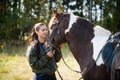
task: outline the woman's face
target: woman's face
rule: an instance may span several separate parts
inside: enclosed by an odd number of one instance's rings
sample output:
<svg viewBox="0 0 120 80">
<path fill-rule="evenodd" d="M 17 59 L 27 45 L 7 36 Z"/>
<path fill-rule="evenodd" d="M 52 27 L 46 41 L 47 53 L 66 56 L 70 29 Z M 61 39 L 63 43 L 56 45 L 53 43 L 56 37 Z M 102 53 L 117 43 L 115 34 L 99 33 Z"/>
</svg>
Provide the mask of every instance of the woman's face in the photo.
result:
<svg viewBox="0 0 120 80">
<path fill-rule="evenodd" d="M 38 31 L 37 30 L 37 35 L 42 38 L 45 39 L 48 34 L 48 29 L 44 24 L 42 27 L 41 25 Z"/>
</svg>

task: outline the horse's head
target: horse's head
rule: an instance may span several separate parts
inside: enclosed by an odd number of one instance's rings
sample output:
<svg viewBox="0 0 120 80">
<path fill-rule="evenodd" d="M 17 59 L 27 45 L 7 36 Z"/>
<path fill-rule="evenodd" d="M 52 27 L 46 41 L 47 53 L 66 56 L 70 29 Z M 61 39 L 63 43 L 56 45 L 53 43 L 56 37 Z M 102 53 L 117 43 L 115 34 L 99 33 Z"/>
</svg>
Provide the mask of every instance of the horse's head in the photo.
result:
<svg viewBox="0 0 120 80">
<path fill-rule="evenodd" d="M 63 13 L 59 13 L 55 11 L 53 11 L 53 16 L 50 21 L 49 23 L 50 37 L 51 42 L 55 45 L 58 46 L 65 42 L 66 41 L 65 34 L 65 30 L 68 26 L 69 22 L 69 14 Z"/>
<path fill-rule="evenodd" d="M 65 42 L 69 43 L 74 42 L 78 44 L 79 42 L 79 44 L 88 43 L 91 41 L 94 36 L 93 31 L 94 33 L 93 28 L 94 25 L 92 24 L 88 21 L 80 17 L 76 16 L 75 15 L 71 13 L 72 14 L 68 13 L 59 13 L 55 11 L 53 11 L 53 16 L 50 21 L 49 23 L 50 35 L 51 41 L 52 43 L 57 45 L 58 46 Z"/>
</svg>

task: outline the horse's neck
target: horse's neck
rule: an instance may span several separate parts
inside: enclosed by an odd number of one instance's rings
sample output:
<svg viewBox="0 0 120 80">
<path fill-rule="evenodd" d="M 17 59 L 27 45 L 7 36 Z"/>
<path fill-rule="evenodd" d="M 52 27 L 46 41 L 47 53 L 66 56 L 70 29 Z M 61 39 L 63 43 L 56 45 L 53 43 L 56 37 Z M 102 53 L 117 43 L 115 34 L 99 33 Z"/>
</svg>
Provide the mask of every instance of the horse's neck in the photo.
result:
<svg viewBox="0 0 120 80">
<path fill-rule="evenodd" d="M 92 38 L 91 43 L 86 44 L 85 42 L 85 44 L 81 44 L 81 42 L 77 43 L 71 42 L 71 44 L 69 44 L 69 46 L 74 56 L 81 67 L 81 71 L 82 70 L 93 62 L 90 61 L 94 61 L 92 60 L 96 61 L 96 59 L 100 51 L 108 39 L 111 34 L 109 31 L 99 26 L 95 26 L 97 27 L 94 27 L 94 35 L 95 35 L 93 39 Z M 100 57 L 100 61 L 101 63 L 101 59 Z"/>
<path fill-rule="evenodd" d="M 88 43 L 82 44 L 80 41 L 79 43 L 71 42 L 72 43 L 68 44 L 70 48 L 70 49 L 72 52 L 75 58 L 80 66 L 81 71 L 83 71 L 84 68 L 88 66 L 91 62 L 90 62 L 92 59 L 92 53 L 93 55 L 92 51 L 93 53 L 92 49 L 93 49 L 92 43 Z"/>
</svg>

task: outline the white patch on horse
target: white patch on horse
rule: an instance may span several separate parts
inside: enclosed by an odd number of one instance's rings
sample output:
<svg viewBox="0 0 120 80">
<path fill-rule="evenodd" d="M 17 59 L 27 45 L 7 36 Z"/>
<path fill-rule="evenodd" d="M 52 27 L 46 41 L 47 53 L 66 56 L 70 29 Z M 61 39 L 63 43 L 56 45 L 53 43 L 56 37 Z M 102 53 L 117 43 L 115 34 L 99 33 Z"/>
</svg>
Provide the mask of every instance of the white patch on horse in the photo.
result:
<svg viewBox="0 0 120 80">
<path fill-rule="evenodd" d="M 75 15 L 71 13 L 70 15 L 70 19 L 68 28 L 65 30 L 65 35 L 68 31 L 69 32 L 72 27 L 73 23 L 75 23 L 77 19 L 77 15 L 76 17 Z"/>
<path fill-rule="evenodd" d="M 93 59 L 96 60 L 101 50 L 105 44 L 111 34 L 111 32 L 99 26 L 95 26 L 94 28 L 94 32 L 95 36 L 92 40 L 94 49 Z M 102 56 L 101 54 L 96 63 L 99 67 L 99 65 L 104 64 L 102 57 Z"/>
<path fill-rule="evenodd" d="M 54 17 L 52 17 L 48 25 L 48 27 L 51 35 L 52 30 L 51 29 L 52 26 L 54 21 Z"/>
</svg>

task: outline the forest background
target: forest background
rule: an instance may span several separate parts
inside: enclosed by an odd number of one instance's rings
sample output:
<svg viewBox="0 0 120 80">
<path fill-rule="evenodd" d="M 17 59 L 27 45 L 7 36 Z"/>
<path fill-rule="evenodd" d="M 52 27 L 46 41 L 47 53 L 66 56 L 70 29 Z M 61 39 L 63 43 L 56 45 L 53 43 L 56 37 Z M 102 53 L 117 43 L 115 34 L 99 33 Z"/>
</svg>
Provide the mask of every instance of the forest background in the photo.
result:
<svg viewBox="0 0 120 80">
<path fill-rule="evenodd" d="M 113 33 L 120 31 L 120 0 L 57 0 L 59 1 L 55 0 L 0 0 L 0 52 L 4 46 L 5 47 L 6 47 L 12 44 L 17 44 L 26 43 L 27 37 L 29 34 L 31 29 L 35 23 L 40 22 L 45 22 L 47 25 L 52 15 L 51 10 L 52 8 L 58 10 L 62 10 L 65 12 L 73 12 L 74 14 L 84 18 L 88 19 L 92 22 L 97 25 L 99 25 L 109 30 Z"/>
<path fill-rule="evenodd" d="M 0 0 L 0 69 L 0 80 L 33 80 L 33 77 L 34 75 L 28 63 L 27 59 L 25 55 L 26 51 L 26 45 L 28 38 L 29 32 L 30 34 L 31 29 L 35 23 L 42 22 L 48 24 L 49 21 L 52 15 L 51 8 L 55 9 L 59 11 L 63 10 L 65 12 L 73 12 L 74 14 L 84 18 L 87 19 L 93 23 L 97 25 L 99 25 L 109 30 L 113 33 L 120 31 L 120 0 Z M 75 73 L 69 70 L 69 69 L 65 67 L 64 63 L 60 61 L 58 64 L 59 68 L 58 68 L 64 80 L 77 80 L 80 78 L 80 74 Z M 75 70 L 78 70 L 79 72 L 79 66 L 76 61 L 73 57 L 71 53 L 71 52 L 67 46 L 67 44 L 66 43 L 62 49 L 63 56 L 68 65 Z M 59 76 L 57 74 L 57 79 L 60 80 Z M 74 66 L 73 64 L 74 62 Z"/>
</svg>

